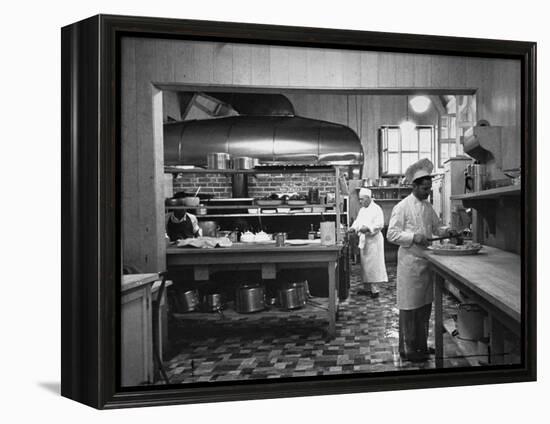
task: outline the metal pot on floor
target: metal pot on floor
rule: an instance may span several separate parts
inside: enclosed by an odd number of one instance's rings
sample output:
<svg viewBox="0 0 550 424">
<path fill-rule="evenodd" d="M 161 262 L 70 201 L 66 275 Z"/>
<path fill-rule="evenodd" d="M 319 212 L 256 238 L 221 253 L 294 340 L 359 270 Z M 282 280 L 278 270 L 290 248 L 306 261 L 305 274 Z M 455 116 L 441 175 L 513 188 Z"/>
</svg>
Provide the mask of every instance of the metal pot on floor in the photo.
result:
<svg viewBox="0 0 550 424">
<path fill-rule="evenodd" d="M 278 303 L 281 308 L 289 310 L 297 309 L 301 308 L 305 306 L 309 297 L 309 289 L 307 281 L 301 281 L 299 282 L 294 282 L 287 284 L 278 291 Z"/>
<path fill-rule="evenodd" d="M 264 310 L 266 305 L 265 298 L 265 290 L 263 286 L 256 284 L 243 284 L 237 288 L 235 296 L 235 308 L 238 313 L 250 313 Z"/>
<path fill-rule="evenodd" d="M 184 292 L 180 296 L 180 302 L 181 312 L 189 312 L 196 311 L 198 308 L 200 303 L 199 299 L 199 295 L 197 290 L 189 290 Z"/>
<path fill-rule="evenodd" d="M 212 293 L 204 296 L 203 301 L 203 310 L 207 312 L 220 312 L 223 308 L 222 295 L 219 293 Z"/>
<path fill-rule="evenodd" d="M 486 314 L 484 310 L 477 304 L 473 303 L 463 303 L 458 306 L 457 323 L 458 337 L 463 340 L 476 341 L 482 340 L 484 336 L 484 321 Z"/>
</svg>

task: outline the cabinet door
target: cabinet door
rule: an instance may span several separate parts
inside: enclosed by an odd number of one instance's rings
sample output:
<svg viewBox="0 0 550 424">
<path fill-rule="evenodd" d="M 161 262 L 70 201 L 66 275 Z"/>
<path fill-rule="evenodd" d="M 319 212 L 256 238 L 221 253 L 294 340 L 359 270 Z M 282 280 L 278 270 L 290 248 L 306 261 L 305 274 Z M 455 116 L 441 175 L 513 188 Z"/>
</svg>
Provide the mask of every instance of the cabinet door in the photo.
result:
<svg viewBox="0 0 550 424">
<path fill-rule="evenodd" d="M 149 383 L 153 382 L 152 330 L 151 313 L 151 290 L 150 285 L 143 287 L 122 296 L 121 315 L 121 382 L 122 386 L 132 386 Z"/>
</svg>

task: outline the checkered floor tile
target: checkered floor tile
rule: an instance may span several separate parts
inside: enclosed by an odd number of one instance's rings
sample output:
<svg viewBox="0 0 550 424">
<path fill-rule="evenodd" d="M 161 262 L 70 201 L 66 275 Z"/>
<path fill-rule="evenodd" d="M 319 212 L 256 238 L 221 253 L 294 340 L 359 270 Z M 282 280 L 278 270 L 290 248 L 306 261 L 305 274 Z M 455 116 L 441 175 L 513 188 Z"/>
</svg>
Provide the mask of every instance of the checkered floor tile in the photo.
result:
<svg viewBox="0 0 550 424">
<path fill-rule="evenodd" d="M 291 315 L 283 317 L 268 317 L 251 320 L 245 315 L 240 319 L 199 322 L 192 324 L 186 321 L 171 329 L 172 357 L 164 363 L 172 383 L 185 383 L 332 375 L 435 368 L 434 358 L 422 363 L 415 363 L 401 360 L 398 353 L 398 313 L 395 288 L 396 266 L 388 266 L 389 283 L 380 285 L 381 292 L 377 300 L 361 294 L 360 269 L 358 265 L 353 265 L 352 270 L 350 294 L 347 300 L 340 303 L 335 338 L 328 340 L 326 336 L 326 320 Z M 452 340 L 445 334 L 445 367 L 458 367 L 469 366 L 467 360 L 461 356 Z M 444 297 L 446 315 L 454 310 L 456 303 L 451 297 Z M 433 346 L 433 334 L 429 339 Z"/>
</svg>

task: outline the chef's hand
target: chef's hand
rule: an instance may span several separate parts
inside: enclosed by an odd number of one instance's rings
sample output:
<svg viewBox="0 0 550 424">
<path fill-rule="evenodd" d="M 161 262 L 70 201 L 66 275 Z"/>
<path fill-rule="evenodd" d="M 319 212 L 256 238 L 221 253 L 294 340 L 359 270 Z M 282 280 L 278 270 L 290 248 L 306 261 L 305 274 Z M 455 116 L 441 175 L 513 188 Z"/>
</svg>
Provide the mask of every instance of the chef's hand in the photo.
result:
<svg viewBox="0 0 550 424">
<path fill-rule="evenodd" d="M 447 229 L 446 234 L 447 232 L 447 236 L 452 237 L 456 237 L 460 234 L 459 233 L 457 230 L 451 229 Z"/>
<path fill-rule="evenodd" d="M 369 228 L 366 226 L 362 226 L 359 231 L 360 231 L 360 232 L 365 234 L 370 232 Z"/>
<path fill-rule="evenodd" d="M 413 243 L 423 246 L 427 246 L 428 244 L 427 238 L 422 234 L 420 233 L 415 233 L 413 239 Z"/>
</svg>

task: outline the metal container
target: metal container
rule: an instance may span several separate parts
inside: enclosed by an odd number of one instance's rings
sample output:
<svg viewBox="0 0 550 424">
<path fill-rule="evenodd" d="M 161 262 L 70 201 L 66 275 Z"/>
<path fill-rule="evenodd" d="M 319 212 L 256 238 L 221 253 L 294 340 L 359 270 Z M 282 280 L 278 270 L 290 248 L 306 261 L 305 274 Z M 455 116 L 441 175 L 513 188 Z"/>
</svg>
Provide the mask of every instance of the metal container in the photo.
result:
<svg viewBox="0 0 550 424">
<path fill-rule="evenodd" d="M 286 287 L 278 290 L 278 299 L 280 308 L 291 310 L 300 308 L 304 306 L 304 302 L 302 301 L 301 296 L 297 287 Z"/>
<path fill-rule="evenodd" d="M 311 204 L 318 204 L 319 202 L 319 189 L 317 188 L 310 188 L 308 192 L 308 202 Z"/>
<path fill-rule="evenodd" d="M 465 340 L 476 341 L 483 339 L 484 335 L 484 319 L 486 314 L 480 306 L 474 303 L 461 303 L 458 308 L 457 327 L 458 333 L 458 337 Z"/>
<path fill-rule="evenodd" d="M 205 237 L 218 237 L 218 232 L 220 228 L 217 222 L 215 221 L 199 221 L 199 226 L 202 230 L 202 235 Z"/>
<path fill-rule="evenodd" d="M 211 293 L 213 294 L 208 294 L 204 296 L 203 303 L 203 310 L 207 311 L 208 312 L 219 312 L 223 309 L 222 296 L 221 294 L 217 293 Z"/>
<path fill-rule="evenodd" d="M 310 296 L 309 289 L 308 281 L 304 279 L 304 281 L 290 283 L 288 287 L 295 288 L 297 289 L 299 302 L 303 305 L 305 305 Z"/>
<path fill-rule="evenodd" d="M 185 292 L 180 295 L 180 301 L 182 312 L 189 312 L 197 310 L 200 304 L 198 292 L 197 290 L 190 290 Z"/>
<path fill-rule="evenodd" d="M 281 247 L 284 246 L 286 238 L 286 233 L 284 233 L 280 232 L 282 233 L 277 233 L 275 236 L 276 245 L 277 247 Z"/>
<path fill-rule="evenodd" d="M 207 153 L 207 169 L 230 169 L 230 155 L 227 153 L 218 152 L 216 153 Z"/>
<path fill-rule="evenodd" d="M 233 158 L 232 163 L 232 168 L 238 170 L 246 170 L 254 168 L 255 166 L 259 164 L 259 159 L 256 158 L 243 156 L 244 157 L 239 157 Z"/>
<path fill-rule="evenodd" d="M 485 183 L 487 175 L 486 174 L 486 169 L 485 165 L 478 164 L 471 165 L 471 174 L 473 181 L 473 190 L 477 192 L 483 190 Z"/>
<path fill-rule="evenodd" d="M 260 311 L 265 309 L 265 291 L 263 287 L 259 285 L 254 285 L 244 284 L 237 288 L 235 296 L 235 308 L 238 313 L 250 313 Z"/>
</svg>

